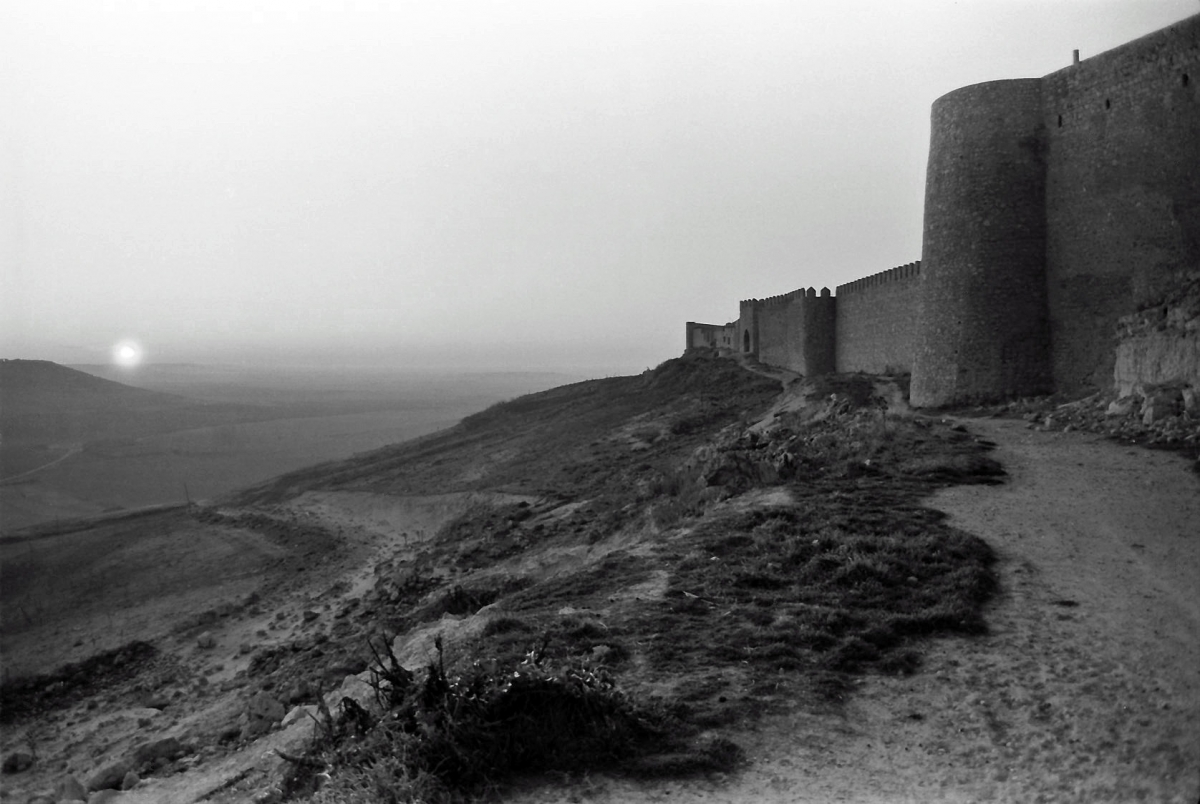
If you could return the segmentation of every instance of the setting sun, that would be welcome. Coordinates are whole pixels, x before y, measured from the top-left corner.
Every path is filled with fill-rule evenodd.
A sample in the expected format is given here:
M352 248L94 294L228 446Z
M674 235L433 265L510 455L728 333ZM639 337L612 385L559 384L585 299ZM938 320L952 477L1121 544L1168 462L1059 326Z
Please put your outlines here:
M113 359L115 363L121 366L129 368L137 366L141 361L143 356L143 352L139 344L132 341L122 341L115 346L113 350Z

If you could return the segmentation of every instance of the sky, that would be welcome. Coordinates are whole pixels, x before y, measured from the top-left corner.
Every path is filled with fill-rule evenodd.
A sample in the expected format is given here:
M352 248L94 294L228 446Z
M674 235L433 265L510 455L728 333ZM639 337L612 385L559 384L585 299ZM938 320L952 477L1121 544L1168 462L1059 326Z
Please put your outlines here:
M977 0L957 2L547 1L306 2L301 0L8 0L0 3L0 357L95 363L112 359L257 365L385 365L399 368L565 370L601 375L642 371L682 352L685 321L721 323L737 318L737 300L841 283L919 259L930 103L952 89L987 80L1041 76L1069 65L1075 47L1084 59L1199 12L1198 0Z

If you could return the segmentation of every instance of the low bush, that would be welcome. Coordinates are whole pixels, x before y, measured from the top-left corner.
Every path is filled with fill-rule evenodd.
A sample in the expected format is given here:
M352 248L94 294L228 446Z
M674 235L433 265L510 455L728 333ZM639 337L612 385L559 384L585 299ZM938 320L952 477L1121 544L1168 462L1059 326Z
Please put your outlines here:
M556 664L546 660L544 645L529 652L519 663L506 669L476 661L462 676L448 674L442 662L442 643L438 639L438 659L430 663L421 678L399 666L390 650L378 658L374 673L377 704L370 712L347 698L336 717L328 714L307 756L296 762L286 791L294 796L311 790L319 768L332 768L334 780L315 795L314 802L451 802L468 800L496 787L515 774L593 770L623 764L647 774L731 768L739 759L739 750L726 740L692 746L672 735L671 721L664 713L637 706L618 689L606 669L583 662Z

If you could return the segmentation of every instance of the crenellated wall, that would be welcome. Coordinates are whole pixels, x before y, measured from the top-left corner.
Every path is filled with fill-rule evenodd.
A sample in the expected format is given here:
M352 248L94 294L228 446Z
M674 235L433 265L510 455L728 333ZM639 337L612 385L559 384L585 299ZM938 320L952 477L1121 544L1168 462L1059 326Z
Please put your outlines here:
M811 374L829 371L912 372L911 400L917 406L936 406L1056 391L1079 393L1106 387L1173 382L1200 388L1200 14L1042 78L993 81L954 90L933 103L921 260L839 286L835 297L808 289L766 299L741 301L739 320L723 327L688 323L688 349L702 344L751 353L764 362Z
M838 286L836 290L837 305L835 362L838 370L874 373L911 372L915 332L917 297L922 264L918 261Z
M836 302L826 287L818 294L814 287L768 298L745 300L740 303L739 326L742 330L741 341L742 351L754 354L762 362L792 369L803 374L820 374L835 371L835 334Z

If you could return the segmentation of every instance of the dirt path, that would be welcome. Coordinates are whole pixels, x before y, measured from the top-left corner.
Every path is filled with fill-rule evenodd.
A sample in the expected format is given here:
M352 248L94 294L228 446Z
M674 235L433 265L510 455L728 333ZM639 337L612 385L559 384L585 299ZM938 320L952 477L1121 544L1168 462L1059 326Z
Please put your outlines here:
M7 484L24 479L60 463L81 452L83 447L82 444L75 443L70 445L65 453L58 457L46 463L15 475L0 478L0 485Z
M1014 421L966 420L969 429L1000 444L995 453L1011 474L1004 486L950 487L931 501L951 515L953 524L987 539L1000 556L1001 593L988 611L989 637L933 640L927 647L925 666L911 678L867 676L841 713L815 713L802 707L748 726L739 738L752 762L735 776L649 784L597 775L562 786L542 786L505 797L524 802L843 802L1196 802L1200 792L1200 544L1200 479L1177 455L1119 446L1092 435L1036 432ZM366 493L311 494L294 502L296 516L315 516L365 551L380 534L419 539L465 501L381 498ZM270 745L261 741L214 764L149 784L120 798L128 802L245 800ZM223 663L209 676L218 688L246 660L237 646L279 619L266 604L259 614L213 628L218 647L189 654L196 663ZM302 581L274 606L287 614L273 640L304 626L300 611L335 580L331 566L311 589ZM84 776L105 752L101 745L132 739L108 711L103 725L81 744L93 753L56 768ZM20 802L51 777L38 773L0 787L0 799ZM348 594L369 580L369 562L353 562L341 565ZM249 786L213 792L245 776ZM128 729L147 711L129 710ZM181 720L169 726L175 730L193 728Z
M986 802L1196 802L1200 794L1200 535L1200 480L1177 455L1119 446L1092 435L1034 432L1015 421L967 420L969 429L1000 444L996 454L1012 475L1004 486L953 487L936 495L931 504L951 514L953 524L985 538L998 551L1002 589L989 614L989 637L933 641L921 672L909 678L867 677L842 716L816 715L800 710L762 723L746 742L753 764L734 778L647 786L599 777L568 788L529 795L536 801Z

